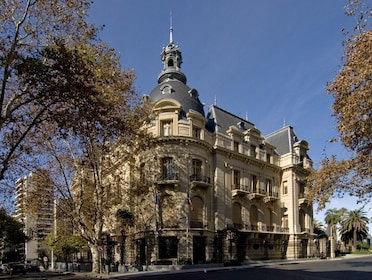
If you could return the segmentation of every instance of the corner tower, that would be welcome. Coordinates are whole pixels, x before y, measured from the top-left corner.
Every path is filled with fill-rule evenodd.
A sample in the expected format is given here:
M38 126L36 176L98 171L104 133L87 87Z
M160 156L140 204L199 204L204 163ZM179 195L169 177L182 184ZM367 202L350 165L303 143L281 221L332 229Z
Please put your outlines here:
M158 77L158 86L154 88L149 97L150 101L155 104L164 99L170 99L175 101L180 104L179 119L184 119L191 110L199 113L204 117L204 112L203 105L200 101L198 91L187 86L187 79L185 74L181 71L182 57L181 51L178 45L173 42L173 28L171 23L170 29L169 42L167 46L163 48L160 55L163 66L162 70Z

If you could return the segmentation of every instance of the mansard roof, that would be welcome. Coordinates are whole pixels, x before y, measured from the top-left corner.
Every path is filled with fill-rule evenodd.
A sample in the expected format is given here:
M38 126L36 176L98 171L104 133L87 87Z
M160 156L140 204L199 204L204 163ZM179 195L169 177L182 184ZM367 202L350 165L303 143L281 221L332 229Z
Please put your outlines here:
M280 155L282 155L293 152L293 147L295 143L299 142L299 141L294 131L293 127L289 126L284 126L284 127L274 132L273 132L266 136L266 141L275 146L277 151Z
M213 132L218 132L225 133L232 126L234 126L242 132L252 128L254 128L254 124L235 115L215 105L209 106L209 111L207 117L207 123L206 127L208 131Z

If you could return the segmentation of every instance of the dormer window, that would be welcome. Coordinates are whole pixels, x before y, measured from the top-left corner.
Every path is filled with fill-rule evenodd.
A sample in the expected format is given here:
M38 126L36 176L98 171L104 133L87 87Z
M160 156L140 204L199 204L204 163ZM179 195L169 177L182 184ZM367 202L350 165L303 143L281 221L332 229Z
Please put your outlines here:
M172 87L170 85L166 84L167 85L162 86L160 89L163 95L164 94L171 94L172 92Z
M192 129L193 138L200 139L201 137L201 129L197 127L194 126Z
M162 125L162 136L171 136L172 134L172 128L173 124L172 121L163 121L161 125Z

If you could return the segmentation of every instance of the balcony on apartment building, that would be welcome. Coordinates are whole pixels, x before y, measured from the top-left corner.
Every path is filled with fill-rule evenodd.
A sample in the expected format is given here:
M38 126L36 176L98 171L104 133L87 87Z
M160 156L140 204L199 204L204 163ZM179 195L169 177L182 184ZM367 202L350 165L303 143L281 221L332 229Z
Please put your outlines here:
M277 192L271 191L267 191L264 189L255 188L251 189L247 186L242 186L237 184L233 184L232 187L232 195L233 197L238 196L247 196L250 200L259 199L263 199L265 203L273 202L279 200L279 193Z
M207 176L197 175L199 174L193 174L195 175L191 175L189 179L190 181L191 187L194 188L198 187L201 188L206 188L211 187L211 178Z
M157 176L156 183L158 185L173 185L175 186L179 184L179 174L175 172L169 173L165 173L163 172Z
M232 228L245 232L269 232L278 233L289 232L289 229L276 224L268 225L265 224L261 222L257 222L257 223L246 224L242 223L234 223L230 225L229 223L226 228Z
M308 206L310 203L309 199L306 197L306 193L304 192L300 192L298 196L298 202L299 206Z

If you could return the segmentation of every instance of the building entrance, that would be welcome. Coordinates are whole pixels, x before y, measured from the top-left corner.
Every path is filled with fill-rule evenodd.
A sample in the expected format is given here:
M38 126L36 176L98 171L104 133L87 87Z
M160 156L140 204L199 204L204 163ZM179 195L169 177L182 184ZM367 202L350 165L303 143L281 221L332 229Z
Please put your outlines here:
M202 236L194 236L193 239L193 263L196 264L201 264L206 262L206 238Z

